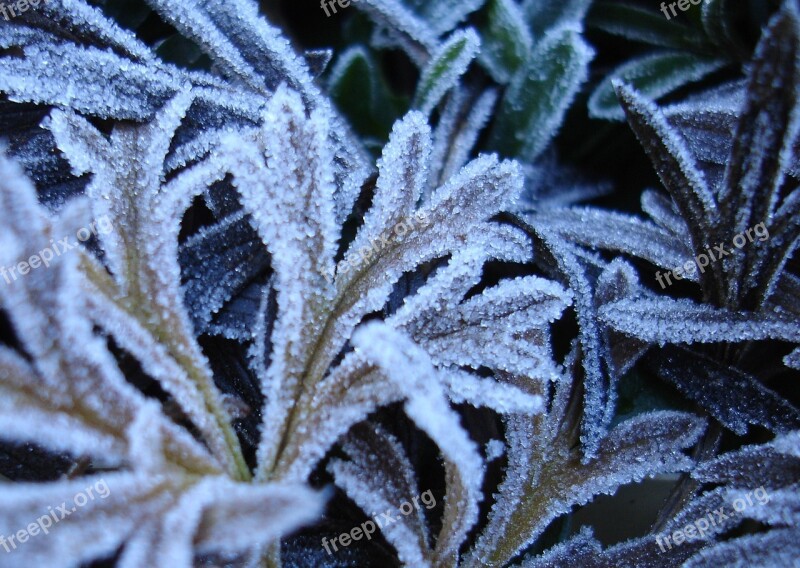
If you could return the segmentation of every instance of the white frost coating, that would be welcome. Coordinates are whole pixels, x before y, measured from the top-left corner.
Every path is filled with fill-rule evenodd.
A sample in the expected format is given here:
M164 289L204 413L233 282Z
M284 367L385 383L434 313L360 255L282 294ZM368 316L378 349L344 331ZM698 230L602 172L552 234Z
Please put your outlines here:
M492 115L498 96L496 90L486 90L475 102L469 114L463 122L452 141L446 161L442 165L442 170L440 176L442 182L456 174L468 161L469 157L475 146L481 132L488 123Z
M581 466L576 466L563 431L556 438L548 439L533 431L532 424L520 421L509 429L509 463L505 480L499 489L499 495L489 517L489 524L464 562L464 566L503 565L535 541L555 518L570 511L574 506L587 503L596 495L613 493L619 486L661 473L687 470L693 463L681 450L695 443L704 430L704 422L688 414L676 412L652 412L640 415L617 426L599 446L596 458ZM527 534L514 536L514 530L506 530L516 513L537 519ZM562 417L556 413L547 420L560 424ZM552 466L561 462L564 467Z
M431 150L431 132L424 116L420 112L412 111L394 125L388 144L386 145L378 162L379 173L372 205L364 218L364 222L338 269L339 273L348 262L356 262L360 252L367 248L371 248L373 243L380 242L381 237L392 237L401 223L415 226L421 223L412 217L427 179Z
M652 155L654 165L666 187L671 193L683 216L687 223L695 223L697 232L703 228L716 227L720 219L720 215L715 197L709 188L704 175L697 169L696 162L686 146L685 142L669 124L663 113L650 101L641 96L636 90L616 80L614 86L626 110L629 120L638 136L643 137L651 133L656 134L662 147L646 148ZM696 251L706 244L697 233L693 233L692 243ZM666 170L674 165L678 169L677 173Z
M501 440L493 439L488 441L485 445L485 451L487 462L495 461L504 455L506 451L506 444Z
M501 414L517 413L522 414L533 414L540 413L544 408L542 396L530 395L511 385L501 383L493 379L481 379L471 374L459 371L445 371L440 372L440 378L450 400L457 404L466 402L476 407L484 406L492 409Z

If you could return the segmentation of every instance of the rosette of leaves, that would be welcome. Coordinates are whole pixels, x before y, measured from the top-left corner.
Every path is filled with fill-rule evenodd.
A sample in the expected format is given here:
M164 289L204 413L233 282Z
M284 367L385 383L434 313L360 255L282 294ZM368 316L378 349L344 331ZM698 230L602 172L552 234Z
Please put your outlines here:
M556 376L545 329L571 300L564 288L534 276L505 281L465 300L488 260L524 262L531 252L521 231L489 221L521 192L519 166L486 155L466 165L450 161L455 174L441 187L427 180L433 140L423 115L413 112L398 124L378 166L372 204L353 242L339 251L344 178L335 117L315 90L294 76L302 70L256 16L250 27L237 29L227 13L158 5L189 33L209 38L206 49L220 62L225 78L184 71L159 62L146 48L86 4L54 4L51 10L92 42L114 46L110 52L60 39L50 25L27 18L1 30L4 47L19 49L23 58L7 56L4 88L12 98L57 106L42 124L75 176L85 180L85 199L50 203L61 219L56 230L22 175L8 166L13 183L3 193L13 223L3 231L5 264L90 216L107 218L115 229L97 242L99 257L85 249L1 292L19 345L8 348L3 384L10 394L3 408L4 437L14 442L31 442L87 460L89 470L106 470L120 522L104 509L64 519L64 537L47 542L63 547L61 561L73 565L119 552L122 566L191 565L196 554L223 554L245 563L264 558L280 563L276 538L317 514L320 498L301 485L338 438L381 406L403 401L408 415L441 448L448 474L442 554L451 558L477 517L483 474L482 460L448 401L491 407L500 413L532 414L541 408L541 398L501 378L540 381ZM196 340L196 328L248 341L251 371L262 391L264 420L248 437L232 427L232 414L248 411L237 392L222 394L210 361ZM353 333L364 318L383 308L401 275L427 263L447 265L391 318ZM11 486L5 493L4 531L55 495L67 494L78 482L54 481L32 502L30 486ZM241 267L248 258L268 259L256 321L244 321L229 310L214 318L244 286L257 282L252 267ZM134 358L142 375L159 386L150 396L170 406L168 414L127 381L115 356ZM199 197L219 218L181 244L182 220ZM222 40L227 32L234 43L250 32L273 60L263 74L246 62L251 55ZM46 144L14 148L33 173L44 172ZM107 97L70 88L96 63ZM57 548L28 546L1 560L16 563L49 558ZM115 526L97 546L82 547L81 531L94 531L101 521ZM303 90L268 90L279 63L288 82ZM103 132L81 115L128 119ZM139 101L125 96L135 84L146 93ZM48 426L54 421L71 427L56 437ZM494 370L495 378L481 378L468 370ZM224 243L231 237L245 246L231 251ZM180 522L182 538L165 537ZM239 523L263 525L263 530L242 530ZM232 264L239 275L219 279ZM255 438L254 456L242 448ZM263 249L256 255L248 230ZM122 68L137 70L128 77L115 73ZM204 112L220 117L217 128ZM513 327L502 321L513 313Z
M619 82L616 87L631 126L644 147L670 196L647 190L642 197L642 206L653 221L592 209L560 209L533 215L529 220L534 226L565 241L634 258L654 276L653 265L664 271L682 270L686 281L698 287L681 289L695 297L675 299L663 292L665 285L655 287L657 295L644 287L632 295L603 305L596 314L614 333L643 344L669 345L648 359L653 369L730 430L742 436L752 424L783 433L800 425L800 411L755 375L751 366L761 341L776 340L768 353L787 353L800 339L797 317L797 276L788 264L798 244L797 137L798 91L798 16L789 2L765 30L749 69L746 88L731 86L661 110L630 86ZM783 359L787 367L797 367L797 349ZM716 258L699 271L693 259ZM786 367L769 372L787 374ZM756 226L762 237L753 238Z

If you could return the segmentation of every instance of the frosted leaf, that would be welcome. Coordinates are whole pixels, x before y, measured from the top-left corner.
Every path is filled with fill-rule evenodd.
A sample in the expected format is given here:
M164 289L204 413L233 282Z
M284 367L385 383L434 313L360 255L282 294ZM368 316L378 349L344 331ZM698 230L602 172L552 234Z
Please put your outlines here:
M345 220L357 198L362 183L368 174L366 153L346 122L335 113L327 99L322 96L304 59L294 51L289 41L259 13L258 4L249 0L233 0L224 4L195 0L188 2L181 0L148 0L149 4L180 31L197 42L229 78L238 79L262 96L284 84L301 94L305 105L311 110L319 110L327 114L333 126L327 133L335 154L334 173L336 180L336 216L339 223Z
M800 498L796 487L770 491L768 500L761 495L762 499L752 508L742 511L745 517L772 526L784 526L795 527L800 521ZM735 490L728 493L728 500L734 502L739 501L746 503L753 501L753 491Z
M432 364L427 354L405 337L382 324L370 323L362 327L354 336L352 341L357 351L361 352L401 389L407 398L404 406L406 413L438 446L445 460L447 487L441 532L437 540L435 555L435 563L457 562L459 548L470 529L477 522L478 504L482 498L480 487L483 480L484 466L474 443L460 425L459 417L448 405Z
M800 343L800 327L797 322L778 313L760 312L736 312L696 303L686 299L674 299L663 297L656 299L622 300L602 307L599 314L601 319L619 332L653 343L664 344L729 342L733 343L773 338Z
M654 369L663 378L674 385L688 398L695 401L726 427L739 435L746 435L749 424L755 424L776 432L783 432L800 427L800 411L776 392L764 386L754 377L730 367L724 367L685 349L669 348L664 353L656 356L653 362Z
M526 558L519 564L523 568L555 568L573 563L578 560L598 558L602 552L602 546L593 536L591 529L587 527L582 527L578 534L551 548L539 556Z
M553 3L546 0L523 0L522 9L527 21L535 37L541 36L546 30L554 28L560 25L576 25L581 24L590 5L590 0L568 0L558 3Z
M181 246L180 260L184 282L183 289L187 305L191 311L193 323L201 330L210 324L213 316L250 281L269 267L269 259L257 235L252 229L245 215L240 212L229 216L211 227L201 229Z
M690 103L684 102L666 107L664 111L670 123L678 129L693 155L700 161L710 163L719 166L725 166L730 155L738 119L737 106L719 103L713 99L699 103ZM721 180L721 176L716 181L717 186Z
M691 51L708 50L708 42L691 27L674 19L666 20L663 14L653 10L649 7L642 7L625 3L604 3L602 8L591 11L587 19L587 25L591 28L596 28L605 32L634 41L665 48Z
M303 485L291 484L274 484L252 485L234 482L225 478L215 478L206 487L198 486L195 497L208 503L201 518L194 539L197 553L237 552L268 544L277 540L282 536L298 527L314 522L322 512L324 500L322 495Z
M264 413L269 416L259 451L262 477L274 466L284 422L288 417L290 402L301 392L307 354L315 340L315 334L310 332L323 324L323 307L332 299L333 287L327 281L332 273L337 231L333 208L333 159L327 141L329 124L323 111L313 111L308 119L299 95L282 88L273 97L265 110L263 127L259 133L244 144L236 137L225 142L223 156L231 165L235 185L245 208L251 212L252 223L271 255L278 301L278 312L273 334L271 363L262 386L267 403Z
M525 182L525 188L518 206L518 211L526 213L565 208L583 202L595 199L610 194L612 190L611 184L589 179L576 168L565 165L559 161L555 151L551 150L544 153L535 164L524 164Z
M499 109L499 113L492 134L492 145L507 155L515 155L531 162L542 153L562 123L567 109L587 76L589 63L594 56L594 51L584 42L576 25L570 24L549 30L537 44L525 63L508 85Z
M544 406L541 396L532 396L509 384L504 384L492 379L480 379L469 373L454 371L443 371L440 376L448 398L456 404L467 403L476 407L484 406L502 414L516 413L525 414L535 414L541 412Z
M763 486L768 489L776 489L796 483L800 469L800 454L797 450L797 431L787 435L779 436L767 444L746 446L739 450L726 453L712 460L702 463L692 473L692 477L703 483L723 484L738 488Z
M64 106L106 118L110 117L141 120L147 118L180 89L181 79L162 65L145 64L125 59L111 52L92 47L82 47L64 42L29 41L21 45L23 57L0 56L0 89L16 101ZM97 77L110 78L100 82Z
M482 42L483 48L479 57L482 64L496 82L505 84L509 82L533 48L533 37L518 3L513 0L490 0L487 15L488 22L486 28L482 33Z
M701 57L694 53L665 51L658 52L634 59L611 71L608 76L593 93L588 102L589 114L596 118L611 120L625 120L625 113L620 107L614 94L613 81L620 81L629 84L650 99L658 99L686 85L700 80L725 66L729 61L719 58Z
M739 568L750 566L792 566L800 554L800 542L797 537L797 531L793 529L777 529L767 533L745 536L729 542L721 543L700 552L687 561L684 565L688 568L727 566Z
M10 550L0 555L0 566L6 568L49 565L55 557L63 565L77 565L110 555L142 524L147 523L149 518L160 511L169 502L163 490L171 488L169 482L164 476L126 473L106 473L91 477L44 484L6 484L0 496L0 506L4 512L0 520L0 535L14 535L22 529L27 530L29 542L12 544L6 540ZM78 493L84 494L85 504L79 508L76 499ZM47 517L50 521L47 534L42 534L38 527L47 525ZM42 523L34 530L27 528L38 520ZM94 498L89 498L87 488L91 489Z
M560 316L562 312L571 302L570 294L554 283L535 277L525 277L504 282L457 306L451 305L423 319L417 316L412 325L405 325L407 332L441 364L470 366L477 369L483 366L533 378L549 379L557 374L551 358L550 349L546 339L548 325ZM412 304L400 315L400 319L414 308ZM420 291L420 298L431 291L424 289Z
M76 455L97 455L110 462L121 463L125 454L125 445L115 436L102 431L90 423L72 415L67 411L52 408L48 401L32 392L31 383L36 371L21 357L7 348L0 348L0 421L2 436L6 441L21 440L36 443L42 446L55 450L72 452ZM71 432L69 436L63 436L65 431Z
M720 216L716 200L682 138L669 124L661 111L631 88L617 81L615 87L631 126L648 154L662 182L671 195L689 229L693 250L698 252L713 245Z
M360 354L351 352L324 380L311 391L305 389L297 403L299 420L315 422L314 429L300 429L290 440L283 451L282 459L278 466L279 471L285 471L284 478L290 480L304 480L313 470L316 463L323 458L328 450L355 425L364 420L380 407L403 400L404 396L402 389L386 381L385 376L373 368Z
M724 218L729 225L731 234L738 234L761 223L769 223L775 211L786 172L795 162L794 146L800 126L800 114L797 94L800 89L800 25L796 9L786 8L774 18L764 32L748 75L747 99L738 125L719 198L723 208ZM781 242L781 237L769 244L773 249L769 255L763 255L755 246L745 250L744 261L733 264L732 285L729 292L729 301L734 299L736 293L744 294L749 287L769 292L772 277L783 260L790 255L795 245ZM790 241L794 241L797 234L796 229ZM772 265L765 269L764 264Z
M180 286L180 267L178 263L178 238L182 216L194 197L225 174L216 161L203 162L181 173L165 184L163 179L164 163L174 133L192 102L192 93L184 92L169 103L146 126L116 126L108 141L85 120L69 112L55 111L46 125L53 132L59 147L67 156L77 174L90 170L94 175L87 189L96 218L108 220L112 228L102 238L102 246L114 279L112 283L101 268L90 270L90 276L99 291L136 321L126 331L142 327L130 336L119 332L116 338L140 355L156 344L153 335L166 345L166 353L159 353L150 370L158 375L164 387L202 431L217 458L228 463L229 468L244 468L241 456L230 457L228 448L239 446L212 379L208 363L196 344ZM138 156L136 174L132 175L126 166L130 156ZM126 318L120 314L114 317L118 324L112 333L118 332ZM184 372L173 372L169 366L183 366ZM113 313L114 306L105 309Z
M144 372L149 376L159 382L168 393L173 396L182 409L200 431L216 436L208 442L216 452L223 452L226 446L224 440L218 435L218 427L206 407L206 403L200 390L195 385L185 369L179 365L166 348L160 343L138 322L107 297L96 287L87 283L85 287L88 298L86 309L89 316L117 342L120 347L135 357L140 363Z
M460 127L454 134L448 145L447 152L443 159L437 183L443 183L458 172L468 162L470 154L477 142L480 134L489 121L497 99L497 93L493 90L487 90L473 104L469 113L463 121ZM438 127L437 129L437 141L438 139Z
M433 144L431 154L431 171L423 195L423 202L428 201L430 193L446 181L443 170L448 154L452 151L457 130L463 123L463 117L468 112L471 97L468 89L457 84L445 99L444 105L440 108L438 121L433 134ZM469 147L468 152L473 149Z
M387 540L397 551L399 560L408 566L432 566L433 552L430 548L426 519L419 501L412 514L397 513L402 505L421 495L415 472L399 441L379 426L367 424L348 436L342 447L351 461L332 460L328 467L335 481L360 508L369 516L374 524L383 525L379 528ZM384 516L386 512L395 522L390 522Z
M153 55L149 48L137 38L134 33L121 28L112 20L104 16L100 9L81 0L49 0L36 8L49 18L54 20L53 25L58 27L61 32L68 30L73 37L82 39L86 44L90 41L109 46L131 58L142 61L150 61L154 59Z
M560 568L566 565L576 565L594 568L604 568L622 566L670 567L679 566L699 548L691 542L686 542L681 546L661 547L655 537L649 536L628 540L603 550L601 544L593 537L591 529L583 526L577 535L564 542L549 549L539 556L525 558L521 564L521 568Z
M207 477L171 497L154 521L138 526L135 534L124 550L119 562L122 567L153 566L178 566L186 568L194 566L194 554L234 552L241 553L256 546L274 542L278 538L315 518L321 510L321 498L306 487L288 485L256 485L240 484L223 477ZM259 531L251 530L254 523L258 523Z
M363 224L340 264L337 273L341 273L349 263L354 264L360 262L365 250L372 252L373 245L392 235L399 225L406 222L412 226L423 223L419 216L415 219L413 215L419 202L428 173L431 150L431 132L424 115L413 111L394 125L389 140L378 163L379 174L371 207L365 216Z
M774 210L781 184L790 160L794 161L793 148L800 124L800 116L797 110L797 93L800 88L800 25L796 9L787 7L770 22L758 46L749 72L746 101L734 139L734 145L728 163L724 186L719 197L726 217L732 224L732 232L738 233L763 221L768 221Z
M361 261L344 271L344 265L340 263L336 283L339 294L334 311L338 316L325 331L329 339L320 360L328 363L340 350L356 325L368 313L381 309L390 295L393 284L406 272L429 260L442 257L462 247L472 233L484 231L485 221L512 203L522 183L516 163L498 161L494 156L482 156L470 163L434 193L429 203L414 213L413 219L407 219L404 226L411 229L404 234L395 231L394 238L385 242L391 234L382 236L380 242L374 243L380 252L374 255L372 250L362 249L367 255L361 254ZM395 187L394 191L401 192L403 187Z
M468 67L480 49L480 39L472 27L465 30L457 31L444 41L431 55L430 60L422 70L415 97L414 107L419 109L426 116L430 114L448 90L458 83L459 78L465 73Z
M540 214L530 219L533 224L542 226L568 240L592 248L599 248L632 255L649 261L659 267L670 268L681 266L691 259L691 250L672 235L666 233L660 228L650 223L628 215L591 209L557 209ZM700 278L696 270L692 276L695 281Z
M674 236L684 242L688 231L686 224L675 209L673 202L662 194L654 190L645 190L642 194L641 203L642 210L658 225L663 229L667 230Z
M577 248L565 242L548 231L531 228L538 239L536 244L538 261L544 269L562 279L573 294L579 329L578 337L580 345L579 360L584 372L584 418L581 437L588 457L593 454L613 415L616 394L613 379L609 374L607 363L609 355L602 337L593 290Z
M693 462L680 451L695 443L704 430L704 422L691 415L674 412L655 412L640 415L617 426L599 445L596 458L582 465L578 453L564 436L539 441L530 438L530 424L518 427L509 422L509 465L494 506L490 512L489 523L465 562L464 566L504 565L537 539L555 518L570 511L573 506L587 503L596 495L613 493L619 486L661 473L687 470ZM562 416L550 416L550 420L560 421Z
M391 41L387 46L393 43L402 48L417 65L423 66L439 44L436 33L430 23L426 21L404 6L400 0L361 0L353 5L362 10L380 25L388 30ZM380 45L380 42L376 42L374 37L373 44Z
M614 301L638 296L641 292L637 275L632 266L620 259L614 259L603 271L598 278L596 285L595 301L598 306ZM604 330L608 359L609 373L614 377L619 377L627 373L648 349L649 345L644 342L617 334L609 330Z

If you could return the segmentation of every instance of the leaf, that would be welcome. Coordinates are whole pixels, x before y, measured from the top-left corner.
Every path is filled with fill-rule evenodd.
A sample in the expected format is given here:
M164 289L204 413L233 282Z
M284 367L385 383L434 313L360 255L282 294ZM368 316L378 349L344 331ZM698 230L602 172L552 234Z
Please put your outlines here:
M658 99L690 83L699 81L708 75L719 70L728 63L725 59L710 57L704 57L684 52L664 51L634 59L611 71L608 76L595 90L589 100L590 115L596 118L611 120L624 120L626 115L620 106L613 85L614 81L621 81L636 89L640 94L654 100Z
M697 355L685 349L669 349L655 358L654 364L657 374L678 388L683 395L699 404L712 416L726 427L741 436L747 434L748 424L758 425L778 433L800 428L800 411L777 393L761 384L756 378L732 368L727 368Z
M564 446L570 441L548 440L532 445L527 437L533 435L532 424L519 421L510 425L510 461L504 482L499 489L502 498L492 509L487 526L464 565L471 566L505 564L531 544L555 518L570 511L572 506L586 503L595 495L613 492L621 485L663 472L685 470L691 466L691 460L678 451L694 444L704 429L703 422L691 415L673 412L655 412L637 416L617 426L599 446L596 459L581 465L578 453ZM550 420L559 420L561 416L552 416Z
M335 250L336 226L333 208L333 158L326 143L329 124L322 110L312 111L308 120L300 96L286 89L281 89L274 95L265 111L263 128L242 146L241 139L231 137L224 144L224 158L230 161L236 188L246 209L252 212L252 223L271 255L278 298L278 314L273 332L271 364L262 386L267 404L264 413L269 417L259 450L260 477L265 478L274 467L283 428L289 417L291 403L302 389L307 353L315 338L307 330L323 324L323 305L332 299L333 289L325 277L332 273ZM273 221L273 215L282 220L280 225ZM290 133L289 140L282 140L285 133Z
M21 45L23 58L5 56L0 58L0 89L17 102L34 102L68 107L104 118L110 117L139 120L148 118L180 89L178 78L169 70L157 65L147 65L125 59L113 53L93 47L81 47L68 43L29 41L21 43L6 40L5 31L0 30L0 46ZM96 81L97 76L104 77L103 81Z
M675 300L667 298L654 299L624 300L609 304L600 309L600 318L615 329L627 335L653 343L663 344L706 343L751 341L771 338L800 343L800 327L797 322L778 313L760 312L735 312L695 303L689 300Z
M340 111L345 114L358 132L382 140L387 137L393 123L401 114L400 101L392 95L379 67L368 50L361 46L354 46L342 52L337 59L328 81L330 94Z
M490 0L487 12L487 25L481 30L482 48L479 58L484 67L496 82L503 84L508 83L524 63L527 56L533 48L533 37L525 22L523 13L519 5L512 0Z
M439 44L437 39L438 35L432 27L430 23L406 7L401 0L360 0L354 5L362 10L380 25L388 29L391 43L400 46L418 66L423 67L429 60L431 55ZM468 5L466 2L459 5Z
M719 214L716 200L682 139L669 125L661 112L650 102L643 98L634 90L622 84L616 84L617 91L631 126L648 154L662 182L671 195L681 215L688 226L693 250L698 255L702 250L711 248L717 233L719 221ZM708 276L702 276L701 280L707 289L711 286L705 282L713 276L719 281L719 266L713 266Z
M459 549L468 532L478 519L478 504L482 498L480 489L484 473L484 466L474 443L460 426L458 415L448 407L442 389L435 377L433 366L425 352L402 335L382 324L370 323L361 328L353 338L354 347L364 352L365 356L402 389L407 399L404 406L407 415L439 446L445 461L447 488L441 531L436 545L435 564L457 562Z
M762 222L768 223L775 212L781 185L789 165L794 162L794 143L800 127L797 93L800 88L800 25L796 10L787 8L774 18L766 30L757 50L748 80L747 100L738 126L720 194L720 201L724 217L731 225L731 234L738 234ZM747 291L745 271L757 271L764 265L756 260L757 252L751 250L746 252L745 263L736 263L728 300L732 302Z
M486 0L406 0L406 4L411 4L417 13L421 15L437 35L449 32L472 13L480 9L484 4Z
M183 303L178 260L178 241L181 217L194 197L224 175L217 162L205 162L185 171L165 185L161 176L172 137L192 101L191 93L183 92L158 113L152 122L144 126L117 126L108 141L86 121L71 113L54 112L47 124L76 173L93 172L94 176L87 189L96 218L106 218L113 229L102 239L105 259L114 275L112 282L101 268L90 270L92 282L111 301L106 308L112 312L119 309L135 320L127 329L140 328L132 342L118 336L131 349L136 341L141 345L155 345L154 337L163 342L166 351L158 356L172 369L176 364L184 369L180 372L158 370L163 386L204 433L217 458L246 478L249 474L238 449L239 445L212 379L208 363L194 340L192 327ZM125 167L125 156L138 155L137 169L132 172ZM125 317L114 315L117 322ZM209 421L207 413L215 418Z
M691 259L691 251L672 235L666 233L661 228L635 217L604 211L584 208L558 209L531 217L532 224L546 227L563 238L575 243L592 248L600 248L630 255L647 260L657 266L671 269L677 266L683 266L686 261ZM696 270L689 278L696 281L699 276Z
M461 168L467 164L482 131L489 121L497 100L497 92L492 89L485 91L473 99L470 92L463 88L456 87L451 93L440 115L434 134L434 142L431 159L431 170L426 188L423 194L423 203L429 200L431 192L456 174Z
M517 73L507 88L499 109L495 125L492 131L490 143L493 148L508 156L517 156L527 161L533 161L545 148L561 124L565 113L587 76L589 63L595 53L582 39L578 30L573 27L562 27L551 30L540 40L522 68Z
M419 497L420 491L414 470L398 440L379 426L369 425L360 428L348 437L344 444L344 449L351 461L332 460L328 467L336 482L359 507L374 517L363 524L362 530L366 531L367 523L372 523L372 532L377 529L376 524L383 524L380 530L397 551L399 560L407 565L422 566L432 566L433 554L429 547L429 536L425 516L418 499L410 514L397 513L403 504ZM387 513L393 522L383 517L382 513Z
M596 28L610 34L626 38L630 40L670 49L696 51L708 51L711 46L708 41L690 27L678 22L667 20L663 15L652 10L626 4L614 2L597 2L592 5L587 18L587 26Z
M259 14L258 5L250 0L236 0L220 5L195 0L188 3L176 0L147 0L149 4L182 33L197 42L214 61L228 78L241 81L257 93L264 95L276 89L283 83L301 94L304 102L311 110L320 109L329 113L329 119L335 126L329 133L336 157L335 175L337 179L337 221L344 222L358 196L361 185L368 175L366 156L357 139L352 135L346 122L332 112L331 105L315 85L310 71L304 59L292 49L291 44Z
M475 57L480 49L480 40L475 31L470 28L463 31L457 31L439 46L436 51L432 53L430 60L423 69L417 89L413 106L421 111L425 115L429 115L447 91L453 87Z

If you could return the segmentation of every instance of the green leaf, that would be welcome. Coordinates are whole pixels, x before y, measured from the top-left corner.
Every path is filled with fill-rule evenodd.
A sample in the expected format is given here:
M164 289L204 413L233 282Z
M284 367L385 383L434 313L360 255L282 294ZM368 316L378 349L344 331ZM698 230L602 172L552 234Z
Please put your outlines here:
M622 121L626 117L617 99L611 82L616 79L620 79L651 99L658 99L689 83L695 82L720 69L728 63L726 59L699 56L694 54L670 51L652 54L635 59L615 69L600 84L590 98L588 103L590 115L597 118Z
M469 29L456 31L440 46L432 56L430 61L423 70L418 86L413 106L427 115L433 110L442 98L459 80L477 54L480 48L480 40L477 34L473 29Z
M382 72L367 49L361 46L354 46L341 54L331 71L329 79L329 92L339 110L346 115L354 129L361 135L381 141L387 140L393 122L405 111L406 103L401 99L393 95L387 85Z
M499 83L503 84L508 83L524 62L533 45L533 39L527 26L520 8L513 0L491 0L488 9L488 23L482 31L482 42L483 48L480 55L480 60L487 72Z
M526 62L525 66L515 75L505 93L491 137L490 144L493 149L507 156L518 157L526 161L533 161L546 147L563 121L564 115L588 74L588 66L594 54L593 50L585 43L576 29L564 27L548 33L539 43Z
M635 41L672 49L684 49L692 51L708 52L712 46L698 31L688 26L673 20L669 21L660 13L636 6L607 2L599 2L592 7L587 18L587 25L613 35L620 36Z

